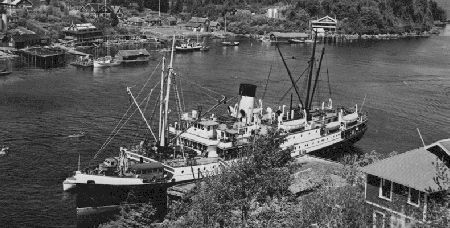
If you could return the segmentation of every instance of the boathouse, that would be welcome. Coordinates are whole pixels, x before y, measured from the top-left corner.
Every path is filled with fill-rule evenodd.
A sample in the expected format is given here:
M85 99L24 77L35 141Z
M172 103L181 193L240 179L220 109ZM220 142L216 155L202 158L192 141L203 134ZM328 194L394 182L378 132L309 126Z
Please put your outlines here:
M445 139L434 143L428 146L416 149L376 162L361 169L366 175L365 199L367 204L373 209L373 217L374 227L410 227L416 225L429 223L429 211L427 211L430 202L441 199L443 193L449 189L450 185L449 180L445 180L445 176L450 177L450 172L448 169L450 162L450 139ZM444 168L439 173L437 167L440 166Z
M76 24L72 23L69 27L65 27L63 30L64 34L65 34L66 38L72 38L79 42L96 39L101 38L102 38L103 34L101 30L97 29L92 23Z
M150 53L145 49L140 49L136 50L119 50L117 54L116 55L116 59L117 59L123 63L144 63L149 61L150 57Z
M308 34L306 33L287 33L277 32L273 32L269 34L269 39L270 37L271 42L288 42L289 39L297 39L304 40L308 38Z
M337 27L337 23L338 23L337 19L331 17L327 15L327 16L321 18L316 20L311 20L310 23L310 27L312 29L310 30L335 32Z

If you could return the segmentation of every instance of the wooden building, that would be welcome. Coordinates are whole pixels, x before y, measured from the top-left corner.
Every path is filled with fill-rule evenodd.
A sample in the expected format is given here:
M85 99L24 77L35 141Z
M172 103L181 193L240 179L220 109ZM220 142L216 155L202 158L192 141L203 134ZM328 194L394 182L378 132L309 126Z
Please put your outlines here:
M331 32L335 32L337 28L337 23L338 23L337 19L333 18L329 16L326 16L319 19L310 21L310 26L311 30L322 31L326 32L327 31Z
M89 23L86 23L82 24L72 24L68 27L63 28L64 35L65 33L66 38L72 38L79 42L102 38L103 34L103 32L95 27L93 24Z
M123 13L123 8L120 6L111 6L111 8L114 13L119 19L123 19L125 16L124 11Z
M129 63L147 63L150 59L150 53L145 49L139 49L135 50L119 50L115 57L122 63L126 64Z
M211 21L209 27L209 31L213 32L215 31L219 31L221 28L221 26L219 22L215 21Z
M288 33L278 32L273 32L269 34L270 41L273 42L287 42L291 39L299 39L304 40L308 38L310 36L306 33L292 32Z
M102 3L89 3L83 6L78 10L86 16L95 18L104 17L109 18L111 13L113 10L111 7Z
M194 17L193 16L185 26L187 29L200 32L207 32L209 31L210 21L208 18Z
M44 68L50 68L64 66L66 62L65 61L65 51L61 49L57 48L32 47L32 48L21 49L18 53L22 61L26 63L28 66Z
M437 164L441 164L446 169L443 175L450 177L450 172L448 169L450 163L450 139L444 139L427 146L416 149L376 162L361 169L366 175L366 180L365 195L366 203L370 205L373 210L373 217L374 227L412 227L419 224L429 224L429 213L427 210L430 201L441 199L442 193L446 191L450 186L449 181L436 181L443 177L438 174Z
M36 34L19 34L18 33L10 35L9 40L9 46L18 49L35 46L41 46L48 45L49 43L49 39L45 37L42 37Z
M0 2L0 5L3 5L7 11L9 16L10 15L16 13L17 9L24 9L26 10L32 7L33 5L32 1L28 0L4 0Z
M135 26L143 26L146 22L145 20L139 17L132 17L128 19L127 22L129 24Z
M177 23L177 19L174 17L169 17L165 20L167 20L167 24L170 26L175 26Z

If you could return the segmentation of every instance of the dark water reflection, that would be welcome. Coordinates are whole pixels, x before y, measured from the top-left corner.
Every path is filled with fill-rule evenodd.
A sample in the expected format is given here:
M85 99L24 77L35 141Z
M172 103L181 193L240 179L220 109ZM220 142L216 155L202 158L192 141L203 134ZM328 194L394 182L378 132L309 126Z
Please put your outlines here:
M130 104L125 87L130 86L135 94L160 60L142 66L114 68L94 71L78 70L70 66L51 70L16 68L12 74L0 79L0 143L9 145L11 152L9 156L0 158L0 225L27 227L33 226L56 227L76 226L77 220L74 197L63 192L61 183L77 166L78 153L81 155L82 164L86 166ZM428 39L415 39L357 43L342 45L327 45L322 72L325 76L327 68L330 79L334 104L361 105L366 95L366 100L363 109L369 113L369 127L363 139L350 149L360 153L376 150L382 153L402 152L422 145L415 129L420 128L425 141L429 143L450 136L450 36L434 36ZM239 83L253 83L258 85L257 96L262 96L269 70L272 64L272 72L263 104L275 108L282 104L288 104L289 95L282 101L279 101L286 89L290 87L290 82L274 47L243 38L239 47L221 47L218 42L212 42L210 51L175 55L174 66L181 80L187 110L199 106L210 107L220 98L219 93L231 97L237 95ZM118 146L136 144L148 132L137 114L132 118L102 155L102 158L116 154ZM312 49L310 45L287 45L280 48L296 78L305 68ZM80 139L66 137L81 130L88 134ZM160 72L156 72L149 85L154 86L159 78ZM328 91L326 85L324 90L319 91L322 97L326 98ZM154 104L153 99L148 106L148 113L152 112Z

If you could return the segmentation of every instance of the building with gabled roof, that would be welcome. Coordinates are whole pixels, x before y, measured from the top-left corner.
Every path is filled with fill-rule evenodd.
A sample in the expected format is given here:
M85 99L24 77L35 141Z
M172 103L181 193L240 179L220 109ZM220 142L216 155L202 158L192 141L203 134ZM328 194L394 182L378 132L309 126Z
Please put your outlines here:
M64 28L63 31L67 38L68 37L72 37L78 41L80 41L99 38L103 36L103 32L96 27L91 23L75 24L72 23L70 26Z
M192 17L185 26L188 29L190 29L194 31L206 32L209 31L210 21L208 18L196 17Z
M438 169L438 163L445 168L450 167L450 139L444 139L436 142L430 145L416 149L382 160L361 168L366 175L365 200L373 209L374 227L407 227L419 223L428 223L428 213L427 209L429 200L439 199L442 193L448 190L450 186L449 180L445 180L444 175L450 176L450 171L446 169L440 173Z
M338 23L337 19L331 17L327 15L327 16L320 18L316 20L311 20L310 23L310 28L313 30L331 31L332 32L336 31L337 27L337 23Z
M123 9L121 6L111 6L111 8L114 13L115 15L116 13L116 16L120 19L124 18L124 14Z

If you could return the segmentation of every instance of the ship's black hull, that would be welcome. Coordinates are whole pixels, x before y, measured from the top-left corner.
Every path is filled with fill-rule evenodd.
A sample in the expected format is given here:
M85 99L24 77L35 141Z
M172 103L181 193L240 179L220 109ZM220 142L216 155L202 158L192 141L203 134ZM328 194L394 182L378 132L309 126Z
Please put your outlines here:
M327 147L311 152L312 155L329 158L335 159L345 153L349 153L348 149L354 150L353 145L360 140L361 140L367 130L367 122L363 122L341 132L342 141L339 142Z

